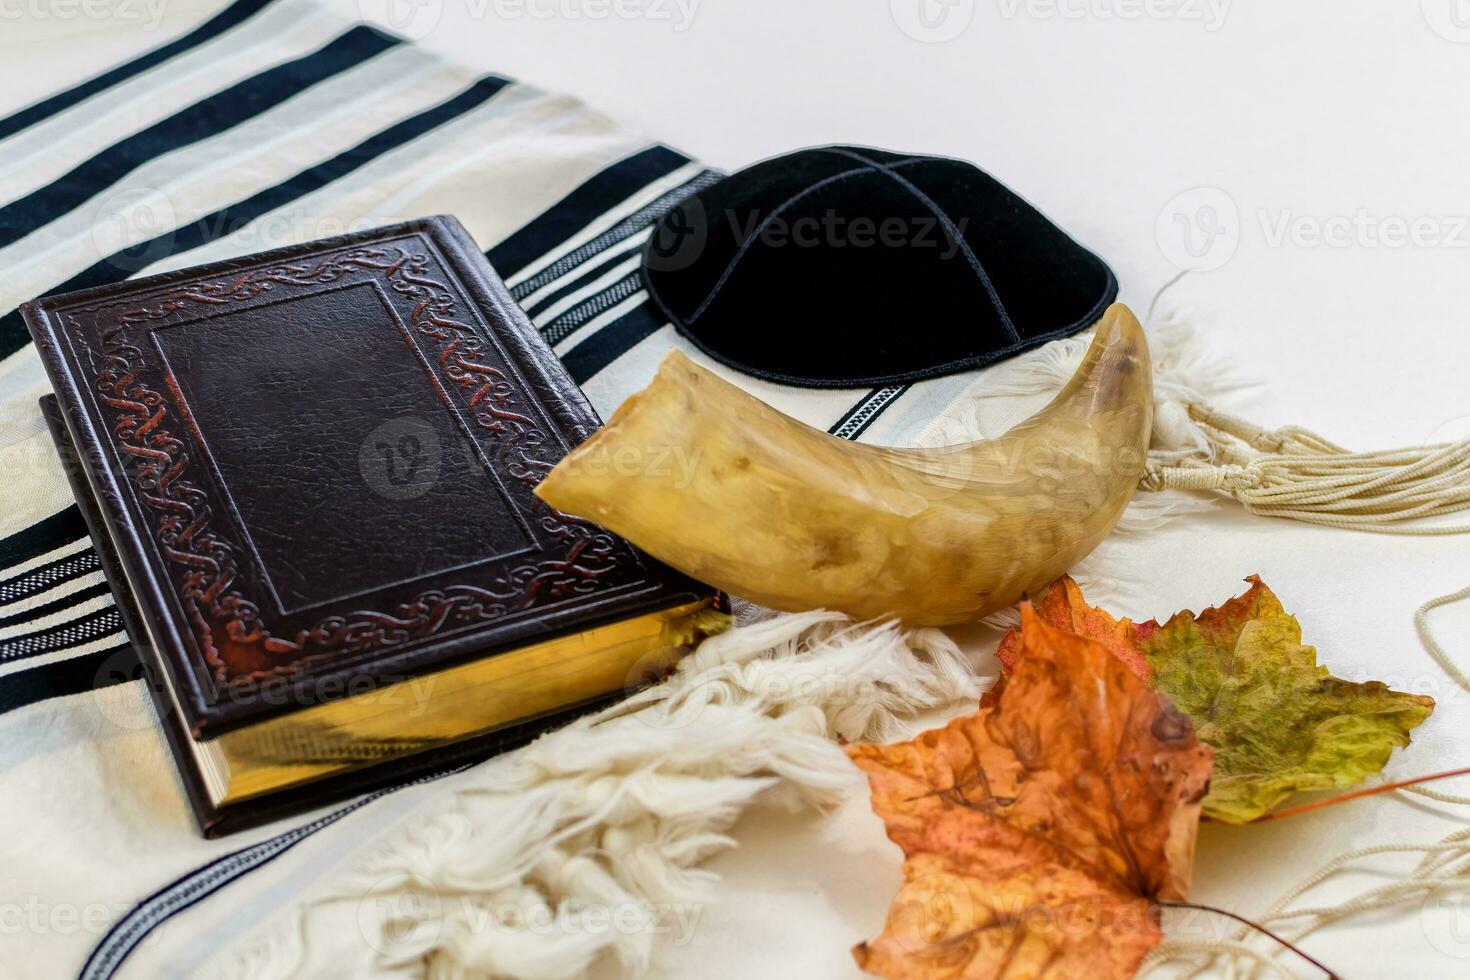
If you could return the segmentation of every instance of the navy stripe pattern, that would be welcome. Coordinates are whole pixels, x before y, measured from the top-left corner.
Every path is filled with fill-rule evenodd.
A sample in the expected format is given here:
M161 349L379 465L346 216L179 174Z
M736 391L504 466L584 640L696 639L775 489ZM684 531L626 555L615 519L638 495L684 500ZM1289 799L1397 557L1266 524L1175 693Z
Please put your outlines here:
M67 90L44 99L0 121L0 141L64 111L131 78L135 77L217 37L251 17L265 7L271 0L238 0L235 3L195 30L174 41Z
M87 529L79 508L72 504L48 518L0 541L0 569L7 569L51 551L66 544L87 536Z
M862 399L829 429L830 433L844 439L857 439L889 406L910 389L908 385L877 387Z
M0 644L0 665L84 644L117 634L123 627L115 606L110 606L64 624Z
M540 330L549 344L556 345L590 320L641 291L643 287L641 273L634 271L602 291L588 298L553 319Z
M614 268L627 262L633 255L633 249L624 249L606 258L587 263L589 267L585 272L580 274L577 281L551 289L534 301L525 301L521 304L528 315L534 319L540 317L547 308L577 291L583 283L594 281L606 274L610 273Z
M632 236L651 227L653 223L687 197L719 180L722 175L714 171L704 171L689 182L665 194L599 235L558 259L512 288L512 294L519 300L559 279L578 267Z
M141 666L131 646L124 642L92 653L31 668L0 679L0 714L54 698L89 692L141 679Z
M203 100L108 148L44 187L0 209L0 247L5 247L87 201L95 194L152 159L223 132L278 105L285 100L400 43L397 39L368 26L353 28L314 53L263 72Z
M604 327L562 356L562 361L571 377L580 385L589 381L617 359L667 324L666 319L658 313L650 301L641 305Z
M99 582L73 591L66 595L41 604L33 604L23 612L0 616L0 630L22 623L49 617L64 611L68 608L96 598L110 594L106 586ZM12 644L0 641L0 662L11 658ZM0 609L0 613L4 613L5 609Z
M82 575L100 571L100 565L96 552L89 548L84 551L40 566L11 580L0 583L0 614L4 611L3 606L24 599L30 598Z
M377 158L408 143L482 105L509 83L505 78L488 76L446 102L399 122L342 153L283 182L186 225L130 247L100 261L49 291L65 292L118 282L163 258L188 251L234 233L260 217L338 180ZM30 342L18 310L0 317L0 357Z
M504 279L511 277L573 236L585 226L590 216L600 215L644 188L691 162L689 158L663 146L653 146L616 163L581 185L569 195L496 246L486 255Z

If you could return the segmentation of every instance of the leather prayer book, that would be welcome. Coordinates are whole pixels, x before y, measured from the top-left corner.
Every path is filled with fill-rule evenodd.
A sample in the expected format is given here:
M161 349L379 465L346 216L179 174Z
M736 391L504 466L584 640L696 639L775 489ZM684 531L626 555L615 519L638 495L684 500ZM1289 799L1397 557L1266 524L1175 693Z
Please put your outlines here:
M186 792L205 834L219 834L444 770L510 747L658 675L692 644L729 624L723 596L659 563L595 524L553 511L531 492L547 471L600 424L591 407L457 221L439 217L35 301L23 309L55 389L43 407L177 760Z

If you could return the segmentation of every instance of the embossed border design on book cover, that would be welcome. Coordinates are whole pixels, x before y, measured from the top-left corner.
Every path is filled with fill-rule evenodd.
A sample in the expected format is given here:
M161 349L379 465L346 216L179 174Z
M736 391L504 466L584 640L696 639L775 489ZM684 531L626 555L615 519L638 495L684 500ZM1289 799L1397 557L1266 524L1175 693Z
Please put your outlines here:
M311 261L270 263L212 280L192 280L149 295L141 306L115 301L59 310L74 341L88 336L80 318L106 315L93 357L97 367L93 384L135 496L150 518L152 537L170 571L170 580L215 682L236 691L269 678L297 674L341 653L371 650L375 653L415 644L572 597L648 585L647 579L627 581L628 566L642 567L633 549L595 525L552 510L533 498L538 535L554 545L497 572L493 582L428 590L387 610L325 616L291 635L273 635L241 581L239 545L217 519L210 493L196 482L189 434L182 432L163 387L177 400L183 397L163 366L150 363L141 334L182 310L244 303L272 291L314 287L369 276L412 303L408 329L434 346L438 394L447 400L453 392L480 431L493 439L498 467L529 492L560 457L563 446L536 418L534 398L522 389L502 351L503 370L494 365L482 337L458 309L457 291L435 277L435 267L450 271L434 253L433 242L421 233L406 233L397 239L312 254ZM265 669L238 671L231 663L231 646L254 648L281 662Z

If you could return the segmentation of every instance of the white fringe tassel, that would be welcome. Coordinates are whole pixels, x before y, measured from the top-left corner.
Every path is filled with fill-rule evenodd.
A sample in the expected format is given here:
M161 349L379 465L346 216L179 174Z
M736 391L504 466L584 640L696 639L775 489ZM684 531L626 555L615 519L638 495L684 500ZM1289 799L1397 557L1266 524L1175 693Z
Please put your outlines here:
M1201 457L1172 462L1152 458L1140 488L1147 490L1219 491L1237 499L1250 513L1345 529L1405 535L1444 535L1470 532L1470 525L1417 524L1417 520L1470 510L1470 441L1356 454L1298 426L1267 430L1197 401L1188 403L1189 416L1208 440L1208 451Z
M784 614L707 640L663 683L510 754L445 780L342 879L262 931L266 939L226 963L221 975L252 980L271 977L558 978L579 976L594 968L631 977L645 973L657 950L656 917L666 923L696 913L715 877L696 865L734 842L725 833L756 797L783 792L790 801L827 808L861 788L862 776L848 761L837 740L892 740L916 714L975 700L983 686L957 646L939 630L853 623L837 613ZM585 928L588 913L622 917L624 928Z
M1250 513L1345 529L1404 535L1444 535L1470 532L1470 524L1424 523L1420 520L1470 510L1470 441L1373 452L1353 453L1302 427L1263 428L1212 407L1213 399L1245 384L1201 346L1193 329L1173 316L1151 318L1148 331L1155 376L1155 430L1141 489L1117 527L1123 533L1151 530L1180 514L1212 509L1204 490L1237 499ZM920 445L938 445L994 436L1025 415L1008 413L1005 426L988 425L985 412L991 399L1049 399L1072 377L1092 340L1088 333L1050 343L986 372L952 409L921 432Z

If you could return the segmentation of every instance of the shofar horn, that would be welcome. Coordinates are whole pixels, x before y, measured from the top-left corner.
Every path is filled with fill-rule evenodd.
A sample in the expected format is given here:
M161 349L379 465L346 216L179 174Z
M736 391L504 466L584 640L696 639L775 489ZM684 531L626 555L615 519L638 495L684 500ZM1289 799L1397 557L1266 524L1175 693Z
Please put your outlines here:
M997 439L939 448L893 449L852 443L795 421L675 352L667 356L650 386L626 401L604 428L557 465L535 492L552 507L599 523L684 573L738 596L779 610L835 609L861 619L895 616L911 626L967 623L1012 605L1067 572L1110 532L1137 489L1149 446L1153 409L1150 357L1142 328L1127 306L1113 305L1098 323L1092 345L1074 377L1048 406Z

